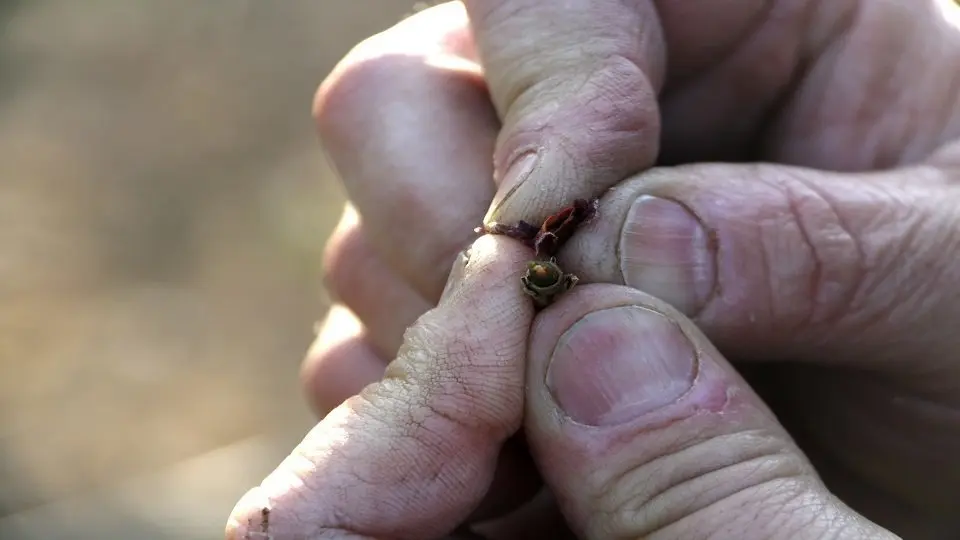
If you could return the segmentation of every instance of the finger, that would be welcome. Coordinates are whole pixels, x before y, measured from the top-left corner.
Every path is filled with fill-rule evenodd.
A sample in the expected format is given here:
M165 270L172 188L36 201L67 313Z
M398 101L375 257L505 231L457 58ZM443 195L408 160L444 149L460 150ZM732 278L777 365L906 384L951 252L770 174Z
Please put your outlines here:
M301 383L307 398L315 413L321 418L348 398L359 393L365 386L380 379L388 362L377 353L369 338L367 331L354 314L344 306L334 304L320 327L317 337L311 346L301 367Z
M957 133L957 122L938 112L955 106L956 92L951 68L932 72L918 59L934 56L939 65L952 66L957 56L957 7L948 0L922 3L837 1L832 3L748 1L704 2L584 0L559 4L546 0L466 0L493 99L505 124L496 148L496 175L501 187L485 220L512 222L521 218L535 222L578 197L595 196L620 180L649 166L656 154L661 163L755 160L759 153L769 161L803 164L834 170L867 170L914 162ZM889 84L893 81L920 81L924 84Z
M665 303L623 286L597 284L575 289L539 316L531 333L525 426L533 455L573 529L586 539L647 538L846 538L896 538L856 514L828 493L811 466L768 408L693 324Z
M348 204L338 226L327 242L324 260L324 280L326 287L334 297L357 315L366 328L369 342L380 356L388 359L394 357L402 341L404 330L432 306L391 268L377 253L369 241L364 226L354 208Z
M512 222L522 219L537 223L575 198L594 197L626 176L650 166L657 155L660 125L656 100L665 73L665 46L655 8L648 0L577 0L558 3L541 0L466 0L467 6L491 95L504 124L495 152L495 174L499 189L484 221Z
M960 248L956 234L958 193L945 170L922 166L880 173L840 174L786 166L706 164L653 170L629 180L606 196L599 207L599 218L579 231L566 247L560 261L585 281L627 284L662 299L694 319L712 341L727 354L740 358L829 360L874 369L891 369L906 376L926 377L929 388L943 383L944 370L957 368L916 364L915 359L925 356L945 358L942 352L955 350L956 334L947 322L960 316L960 275L953 259Z
M927 522L953 515L942 503L960 479L960 467L948 457L960 450L951 414L932 411L955 409L960 368L956 361L957 338L953 323L960 314L960 274L954 262L960 245L956 233L958 194L948 155L937 157L944 167L920 166L872 174L841 174L780 166L701 165L653 170L623 184L602 201L599 219L581 230L561 256L564 267L585 281L622 283L663 299L694 318L699 327L726 354L739 360L802 362L777 389L786 409L800 411L791 427L814 444L829 449L831 460L881 489L928 513ZM831 378L817 375L819 366L852 369L861 376ZM813 402L799 383L810 378L820 391Z
M404 333L429 307L423 299L379 261L366 242L356 214L348 204L343 219L328 243L326 262L328 288L351 310L338 305L332 308L304 362L301 378L310 403L321 418L346 399L358 393L366 385L380 379L387 364L386 358L394 357L402 341ZM525 446L518 441L509 441L499 459L496 473L487 496L471 516L471 520L501 515L526 501L541 485Z
M518 287L519 270L529 253L509 240L486 236L475 242L465 268L452 272L457 281L436 309L426 313L408 333L397 359L388 367L383 381L373 384L329 414L267 479L239 502L228 524L227 538L240 540L247 533L263 531L273 540L300 538L436 538L453 530L477 506L493 479L498 455L505 440L519 428L522 414L524 356L533 307ZM264 524L264 508L268 508L268 523Z
M437 301L456 253L468 246L494 192L490 159L499 123L489 101L478 64L471 61L472 40L464 11L459 3L448 3L421 12L357 47L342 61L318 91L313 111L322 142L363 220L369 242L385 262L428 301Z
M343 219L329 241L325 260L327 286L350 310L334 305L304 363L302 377L309 400L321 418L339 404L382 376L388 358L394 357L402 341L404 332L430 307L426 302L382 263L366 242L358 216L348 204ZM519 441L511 441L506 444L498 462L497 470L487 496L471 516L471 520L501 515L525 502L541 484L524 445Z

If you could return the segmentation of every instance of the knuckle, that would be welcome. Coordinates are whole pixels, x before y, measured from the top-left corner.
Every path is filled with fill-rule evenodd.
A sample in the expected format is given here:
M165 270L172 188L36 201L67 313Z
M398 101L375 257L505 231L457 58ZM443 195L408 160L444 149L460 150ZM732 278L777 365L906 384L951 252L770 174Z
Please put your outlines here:
M364 286L364 266L369 263L368 249L362 232L358 225L341 222L341 226L336 229L328 241L324 249L322 269L322 279L324 287L334 298L344 300L351 298L354 291Z
M944 267L941 263L943 250L954 251L956 242L931 215L941 215L945 206L941 200L918 199L917 193L881 184L869 184L857 179L839 179L828 189L802 172L781 176L777 182L790 209L785 214L790 223L782 227L782 231L796 230L809 262L798 272L782 267L770 287L785 286L801 293L783 297L773 313L785 321L793 321L800 338L809 343L830 339L839 332L872 335L889 330L891 321L915 317L917 313L930 312L931 300L942 296Z
M653 460L624 468L603 481L591 482L600 495L589 509L588 528L595 532L592 536L610 538L631 538L656 536L658 532L672 537L667 531L678 522L724 505L739 506L744 505L744 497L760 504L773 504L778 496L788 498L808 488L812 481L809 467L797 452L788 450L783 439L769 432L755 430L706 438Z
M516 150L529 145L530 140L551 140L573 170L595 170L594 175L604 176L601 183L609 185L653 163L659 150L660 119L656 92L647 76L636 62L623 55L613 54L599 58L588 66L573 66L553 72L527 76L515 81L514 97L509 98L511 110L517 110L507 116L509 135L499 149L501 156L513 155ZM562 101L553 98L561 95Z
M870 239L861 243L865 272L849 299L849 313L845 327L864 332L882 331L892 323L901 325L917 319L934 319L945 312L938 306L943 306L957 280L956 265L949 262L960 246L952 226L944 227L945 222L951 224L956 223L955 204L945 201L941 192L934 196L899 193L893 197L888 193L880 193L884 203L877 206L872 216L870 229L862 234ZM952 314L952 309L948 307L946 312Z
M332 358L336 353L336 348L325 344L320 346L314 345L301 362L299 373L299 384L301 392L317 417L322 418L340 403L340 399L330 399L336 391L328 385L329 378L324 376L324 372L331 362Z
M348 124L342 118L358 114L369 114L370 93L386 92L407 74L411 67L422 67L424 57L455 54L462 45L464 30L469 24L462 6L454 2L423 10L399 22L390 28L361 41L344 56L319 86L315 93L312 105L312 115L322 139L331 138Z
M841 203L805 173L784 167L761 167L760 177L777 192L780 201L777 205L781 210L776 217L763 222L766 229L762 233L767 269L771 311L776 319L796 329L819 328L837 323L849 315L851 302L867 275L871 257L858 230L852 229L853 215L861 210Z
M334 304L316 330L316 337L302 360L299 373L301 389L316 413L322 417L350 395L356 392L359 388L349 388L342 384L343 378L337 374L348 371L357 359L369 354L366 347L364 330L360 322L348 308L340 304Z
M408 51L410 45L394 27L364 40L355 46L338 62L316 90L312 104L312 114L322 139L333 135L346 124L345 119L369 110L370 92L381 92L388 83L404 73L411 56L416 56L418 51Z
M658 148L660 121L656 92L647 76L636 63L623 55L616 55L602 60L593 66L588 74L573 110L578 116L578 122L585 126L584 133L592 133L584 142L590 150L587 156L593 166L598 166L597 160L608 159L607 152L617 152L617 158L627 160L634 170L655 160ZM597 154L592 148L598 148L603 151ZM595 137L594 133L602 133L602 137ZM624 103L631 104L625 108Z
M621 54L611 54L597 58L585 65L572 65L552 72L534 73L516 80L515 96L510 102L521 107L544 106L544 111L529 111L554 115L555 119L564 120L563 114L576 115L575 121L583 121L609 129L613 127L623 131L634 133L641 129L648 129L651 117L656 118L657 108L654 90L647 76L635 62ZM558 95L557 87L576 91L564 93L566 102L557 107L551 103L540 103L540 97ZM622 103L630 103L625 108Z
M312 104L311 113L322 142L327 144L336 139L339 132L347 127L351 118L365 111L364 104L369 102L369 88L379 88L378 83L390 75L390 57L376 57L369 52L371 46L366 43L359 45L338 63L316 90Z

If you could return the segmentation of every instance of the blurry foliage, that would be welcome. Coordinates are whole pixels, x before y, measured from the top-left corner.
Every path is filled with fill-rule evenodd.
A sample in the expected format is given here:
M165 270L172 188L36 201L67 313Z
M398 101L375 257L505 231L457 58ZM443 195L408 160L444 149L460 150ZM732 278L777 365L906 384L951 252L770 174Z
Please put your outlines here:
M342 196L317 144L309 112L314 89L334 63L359 40L396 22L410 2L293 0L277 4L248 0L129 0L0 0L0 247L0 512L18 511L162 467L260 433L303 432L313 421L298 392L298 364L327 305L319 281L320 248L341 213Z

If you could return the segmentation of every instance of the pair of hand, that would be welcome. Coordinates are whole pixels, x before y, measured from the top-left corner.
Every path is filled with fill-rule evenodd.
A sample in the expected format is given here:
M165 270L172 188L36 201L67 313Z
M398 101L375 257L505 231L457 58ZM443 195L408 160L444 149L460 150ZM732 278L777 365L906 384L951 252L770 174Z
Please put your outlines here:
M319 131L352 201L327 249L327 284L338 298L304 364L304 384L322 420L273 474L238 502L227 528L228 539L435 538L466 531L464 522L490 538L895 538L955 538L960 532L960 331L960 143L960 36L955 5L945 0L733 0L717 2L630 0L468 0L432 7L356 47L321 86L314 106ZM518 278L531 252L510 238L484 236L462 254L480 220L536 222L575 198L602 195L598 218L578 232L561 254L560 264L586 282L537 315Z

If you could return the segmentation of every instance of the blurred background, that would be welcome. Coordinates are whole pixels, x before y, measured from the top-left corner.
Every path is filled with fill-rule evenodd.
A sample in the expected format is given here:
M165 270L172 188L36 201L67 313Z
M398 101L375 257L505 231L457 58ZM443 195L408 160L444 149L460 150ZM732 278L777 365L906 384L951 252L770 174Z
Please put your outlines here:
M269 472L315 422L297 386L299 363L328 304L319 281L322 245L339 216L343 197L316 141L309 112L314 91L327 72L356 42L397 22L415 7L411 0L204 0L0 0L0 361L0 538L21 540L98 539L220 539L228 513L240 495Z

